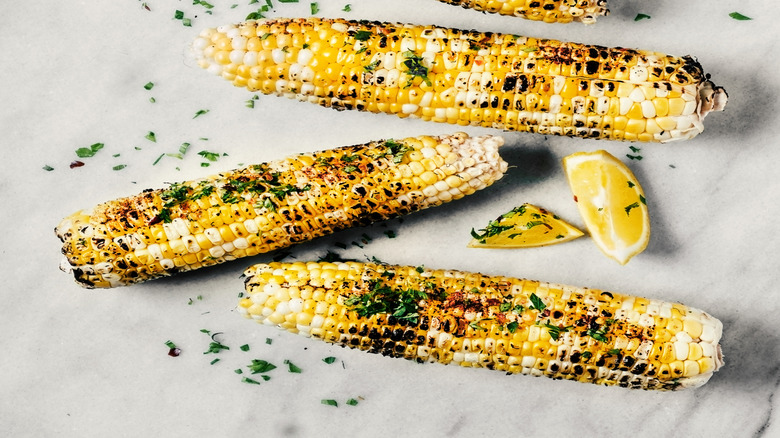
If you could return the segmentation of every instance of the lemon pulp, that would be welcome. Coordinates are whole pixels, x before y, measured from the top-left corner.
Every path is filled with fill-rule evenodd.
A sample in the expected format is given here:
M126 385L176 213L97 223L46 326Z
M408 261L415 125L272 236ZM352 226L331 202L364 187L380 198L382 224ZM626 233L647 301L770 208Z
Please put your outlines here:
M617 158L605 151L600 150L593 152L583 152L570 155L563 159L564 170L579 210L588 231L597 245L606 255L623 264L644 250L649 242L650 230L649 216L644 193L637 179L628 167Z

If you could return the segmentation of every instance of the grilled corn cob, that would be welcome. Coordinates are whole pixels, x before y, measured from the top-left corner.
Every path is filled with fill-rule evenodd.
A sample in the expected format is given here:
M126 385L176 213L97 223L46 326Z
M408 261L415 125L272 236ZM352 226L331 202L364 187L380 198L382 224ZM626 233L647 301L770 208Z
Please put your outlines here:
M356 263L295 262L254 265L245 271L246 294L237 307L241 313L262 323L277 326L291 332L374 353L426 362L490 368L507 372L634 388L670 390L700 386L723 364L719 345L722 329L720 321L699 310L681 305L603 291L497 276L409 267Z
M294 98L337 109L354 109L463 125L473 125L546 134L631 141L660 142L692 138L703 130L702 121L708 112L722 109L726 101L726 92L709 81L698 63L690 57L679 58L660 53L435 27L332 19L310 18L255 21L204 30L192 44L200 66L250 91Z
M64 270L72 272L77 282L89 288L125 285L270 251L348 228L394 217L463 197L487 186L502 177L508 166L497 153L502 137L486 136L473 138L459 134L437 137L423 136L396 141L390 140L339 148L311 154L301 154L220 174L199 180L173 184L166 189L148 190L140 194L103 203L90 210L78 212L65 218L54 231L63 242Z
M581 22L587 24L592 24L596 22L598 16L608 15L607 0L494 0L490 1L482 0L438 0L449 4L484 12L497 13L504 15L510 15L537 21L543 21L549 23L556 23Z

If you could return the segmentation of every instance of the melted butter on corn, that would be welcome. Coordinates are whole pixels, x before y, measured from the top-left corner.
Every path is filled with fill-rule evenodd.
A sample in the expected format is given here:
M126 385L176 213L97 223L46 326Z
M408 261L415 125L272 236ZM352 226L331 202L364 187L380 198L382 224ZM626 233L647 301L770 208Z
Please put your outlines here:
M80 211L64 219L54 230L63 243L63 270L72 272L77 282L86 287L109 287L130 284L275 250L354 226L365 225L461 198L486 187L502 177L508 166L497 153L504 139L494 136L472 137L459 133L440 137L425 136L376 142L293 156L192 181L176 183L165 189L147 190L140 194L103 203L90 210Z
M605 47L495 33L484 33L438 27L332 19L310 18L302 19L272 19L206 29L194 41L193 48L200 67L250 91L287 97L338 109L352 109L461 125L472 125L556 135L644 142L664 142L691 138L703 131L703 119L709 112L723 109L728 98L724 90L710 82L697 61L690 57L677 57L649 51Z
M670 390L702 386L723 363L719 345L722 329L720 321L702 311L682 305L603 291L499 276L489 276L466 272L359 263L296 262L261 264L250 267L245 273L246 294L239 302L240 313L259 322L305 336L388 356L467 367L484 367L501 371L631 388Z

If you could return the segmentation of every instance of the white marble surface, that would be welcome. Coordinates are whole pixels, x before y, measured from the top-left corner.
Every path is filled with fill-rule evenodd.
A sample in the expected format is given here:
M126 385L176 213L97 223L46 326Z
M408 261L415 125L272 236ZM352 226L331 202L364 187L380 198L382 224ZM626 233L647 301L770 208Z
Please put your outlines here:
M731 96L725 112L709 115L703 135L684 143L641 146L642 161L629 161L644 187L652 214L653 234L648 250L623 267L605 258L587 238L547 248L506 252L466 249L468 230L525 201L542 205L581 226L558 162L570 152L603 148L628 161L629 144L507 133L503 156L514 166L496 186L464 200L381 225L345 232L291 249L293 258L317 258L330 249L352 258L376 257L387 262L461 269L595 287L685 303L708 311L723 320L726 366L700 389L676 393L644 392L394 360L300 338L240 318L234 310L242 284L238 277L247 264L270 260L272 254L119 290L86 291L58 270L60 244L51 231L61 218L80 208L161 184L295 153L389 137L453 132L455 127L378 115L340 112L274 97L260 97L253 110L243 104L251 95L199 70L189 58L188 45L201 28L242 20L256 5L215 0L212 15L188 1L148 0L149 12L137 0L57 2L33 0L4 4L0 26L2 54L0 118L2 225L0 308L0 427L4 436L243 436L534 436L780 436L776 394L779 381L778 246L780 130L778 32L771 1L657 0L653 2L611 0L613 14L594 25L548 25L469 11L428 0L361 0L342 13L346 0L319 0L320 15L448 25L694 55ZM245 384L233 370L261 358L280 365L260 386ZM69 169L75 149L101 141L106 146L80 168ZM280 4L268 16L309 16L309 3ZM204 356L210 339L199 330L218 331L230 351ZM228 154L204 170L196 153L202 149ZM183 160L167 157L152 165L161 153L176 153L182 141L193 143ZM341 250L335 243L356 241L364 233L373 239L368 245ZM167 339L184 350L178 359L167 356ZM190 28L173 19L176 8L193 20ZM304 369L292 375L281 367L286 358ZM736 9L755 20L738 22L727 15ZM340 401L338 409L320 403L322 398ZM143 138L149 130L156 133L156 144ZM339 358L332 366L321 361L328 355ZM395 240L383 236L386 228L397 232ZM494 131L466 128L471 135ZM651 17L635 23L637 12ZM360 397L357 407L343 402ZM201 108L210 112L192 119Z

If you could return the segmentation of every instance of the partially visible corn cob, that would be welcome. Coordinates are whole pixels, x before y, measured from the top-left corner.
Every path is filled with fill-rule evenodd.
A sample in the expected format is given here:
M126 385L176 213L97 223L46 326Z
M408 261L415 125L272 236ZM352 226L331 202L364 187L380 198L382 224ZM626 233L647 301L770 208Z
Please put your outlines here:
M291 332L375 353L418 361L495 369L501 371L633 388L670 390L701 386L723 363L719 344L722 322L702 311L681 305L597 290L499 276L411 267L356 263L295 262L254 265L245 271L246 294L240 301L238 309L244 315L265 324L274 325Z
M701 132L707 112L721 110L726 102L726 92L708 80L700 65L691 57L676 57L654 52L580 44L500 34L421 26L335 19L310 18L306 19L272 19L203 30L193 45L199 64L211 72L253 92L279 95L338 109L354 109L434 121L558 135L631 141L662 142L692 138Z
M457 199L488 186L501 177L508 167L497 152L503 141L502 137L486 136L473 138L459 132L454 135L435 137L426 136L374 142L308 154L301 154L197 180L173 184L167 189L147 190L138 195L106 202L86 211L80 211L64 219L54 230L63 243L64 270L72 271L77 282L88 288L126 285L289 246L353 226L365 225Z
M516 16L532 20L550 23L558 23L581 22L587 24L592 24L596 22L598 16L608 15L607 0L438 0L450 4L479 11Z

